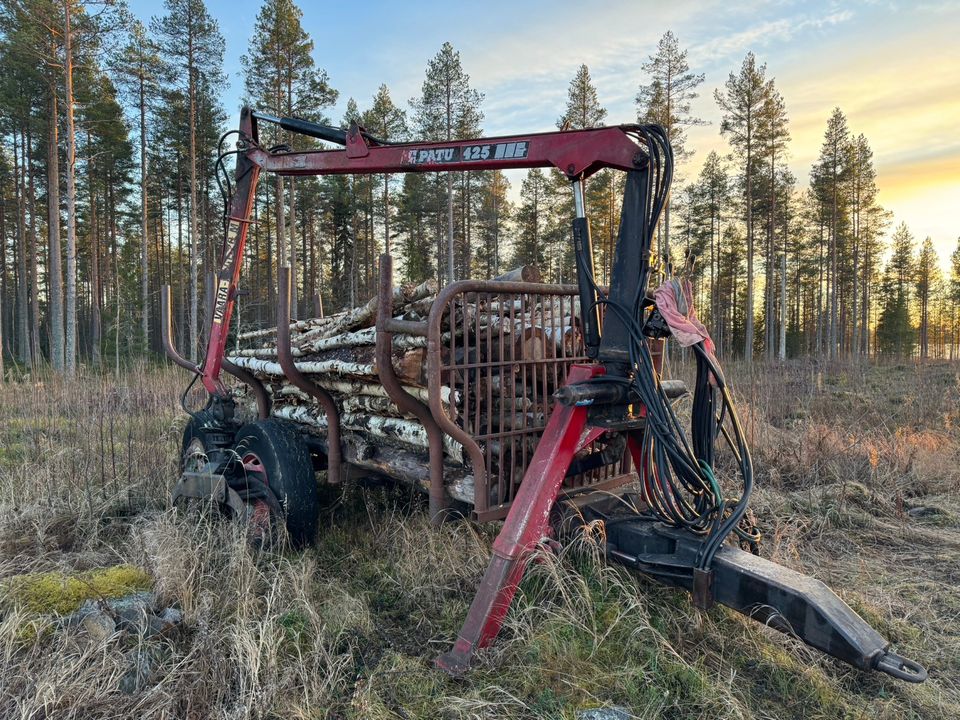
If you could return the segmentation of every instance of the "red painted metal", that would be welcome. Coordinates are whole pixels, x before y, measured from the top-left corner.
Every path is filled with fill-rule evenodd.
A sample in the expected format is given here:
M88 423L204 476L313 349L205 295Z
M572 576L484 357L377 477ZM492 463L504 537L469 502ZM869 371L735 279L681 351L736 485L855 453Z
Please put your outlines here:
M633 170L647 162L646 151L632 125L467 140L379 145L370 143L355 124L346 134L346 147L342 149L271 153L259 146L256 119L250 108L242 108L240 121L241 151L237 154L236 179L214 296L212 319L204 361L199 370L204 387L213 395L228 395L220 377L258 178L261 170L286 175L314 175L470 171L518 168L555 167L571 178L586 177L604 168ZM174 360L186 367L173 353Z
M206 352L201 374L201 381L208 392L222 397L228 394L221 380L220 375L243 260L243 256L260 168L246 153L239 153L237 157L236 174L236 190L232 201L224 244L222 249L213 306L213 313ZM257 134L255 121L249 108L244 108L241 113L240 132L245 141L256 144Z
M551 510L575 454L584 445L587 416L587 407L555 406L502 528L493 545L493 556L454 647L436 660L437 666L456 675L468 669L474 651L490 644L499 632L521 579L529 554L547 534ZM602 366L577 364L571 367L566 383L583 382L604 373Z
M520 168L555 167L570 177L588 176L605 167L627 170L635 169L646 160L645 150L635 139L629 126L611 127L444 142L414 143L370 146L359 132L348 132L346 149L272 153L258 147L247 153L251 160L263 170L284 175L308 175L467 171Z

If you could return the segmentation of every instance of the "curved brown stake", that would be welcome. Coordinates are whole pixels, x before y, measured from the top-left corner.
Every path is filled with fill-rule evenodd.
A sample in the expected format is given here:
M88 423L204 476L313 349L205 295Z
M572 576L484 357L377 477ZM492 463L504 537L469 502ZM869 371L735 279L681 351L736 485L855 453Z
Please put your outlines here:
M262 383L249 371L236 365L224 357L222 369L250 387L254 395L257 405L259 418L264 419L269 418L272 404L270 397Z
M197 365L185 359L174 346L172 338L172 323L171 290L170 285L161 285L161 338L164 351L168 358L181 367L196 374L200 374Z
M317 400L323 408L327 418L327 432L328 448L327 452L328 480L329 484L339 484L342 458L341 450L339 410L330 394L312 382L297 369L291 353L290 336L290 299L291 287L289 266L284 266L280 269L277 323L277 345L278 361L284 373L295 386Z
M442 431L428 408L404 389L394 371L392 359L392 333L386 329L392 317L392 256L384 254L380 256L380 281L376 328L376 364L380 380L389 397L403 412L414 415L424 427L428 438L430 487L429 492L429 512L432 524L438 525L442 522L450 502L443 481L443 458Z

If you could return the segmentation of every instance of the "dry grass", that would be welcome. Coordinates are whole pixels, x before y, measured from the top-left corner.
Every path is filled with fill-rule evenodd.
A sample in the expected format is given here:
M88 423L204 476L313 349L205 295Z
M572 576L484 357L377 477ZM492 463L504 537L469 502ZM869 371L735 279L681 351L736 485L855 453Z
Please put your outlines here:
M533 564L500 641L465 680L455 681L432 669L430 660L451 642L465 614L497 528L460 523L432 531L417 500L403 490L349 488L326 499L319 544L305 552L255 552L240 529L208 518L178 517L164 508L174 476L182 417L177 405L183 374L143 368L115 381L97 377L8 386L0 403L0 581L30 572L74 574L125 563L148 572L163 601L183 608L186 620L179 633L147 641L121 634L100 642L79 629L61 629L9 601L0 618L0 718L574 718L578 709L616 704L640 718L947 718L960 716L960 383L955 366L826 368L790 364L784 369L731 370L753 441L760 487L754 506L766 534L764 554L823 579L891 639L902 653L929 666L932 679L921 687L855 671L721 608L696 613L684 594L661 588L603 564L587 541ZM139 673L137 691L121 692L121 677Z

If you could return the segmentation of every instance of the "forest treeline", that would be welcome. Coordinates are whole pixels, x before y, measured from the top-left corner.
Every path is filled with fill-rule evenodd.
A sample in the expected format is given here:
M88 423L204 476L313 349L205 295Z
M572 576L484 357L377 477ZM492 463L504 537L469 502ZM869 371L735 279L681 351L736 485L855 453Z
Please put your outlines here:
M42 366L73 374L79 362L115 364L158 349L159 286L173 286L177 344L195 359L203 339L204 274L214 268L223 232L223 205L215 167L227 121L223 36L203 0L167 0L157 17L136 19L121 5L62 0L0 0L0 364L21 370ZM668 130L681 176L659 230L659 268L680 267L689 251L699 258L693 272L699 310L725 356L755 358L806 355L835 359L878 356L956 357L960 338L960 243L950 259L938 257L931 237L920 241L878 204L878 181L868 138L850 126L839 107L827 114L822 146L804 187L787 167L791 151L788 105L766 65L751 52L714 93L728 152L708 154L698 175L688 176L687 128L702 123L690 110L705 81L671 31L665 34L636 75L622 80L636 88L636 118L610 118L584 64L571 79L566 106L557 108L559 129L577 129L624 121L658 122ZM571 236L572 195L568 181L556 171L530 170L515 193L501 172L286 178L264 176L258 189L239 302L241 323L272 324L278 266L292 265L296 290L293 311L302 316L357 304L374 294L378 254L391 251L405 280L487 278L521 263L536 263L550 281L574 282ZM482 136L484 93L475 89L455 47L446 42L428 62L419 96L397 99L384 84L372 98L348 99L344 117L329 116L340 95L317 58L293 0L266 0L256 19L242 64L243 102L266 112L346 126L355 121L383 140L444 140ZM585 183L601 282L605 280L618 227L623 175L603 170ZM262 129L262 145L305 148L315 141L268 126Z

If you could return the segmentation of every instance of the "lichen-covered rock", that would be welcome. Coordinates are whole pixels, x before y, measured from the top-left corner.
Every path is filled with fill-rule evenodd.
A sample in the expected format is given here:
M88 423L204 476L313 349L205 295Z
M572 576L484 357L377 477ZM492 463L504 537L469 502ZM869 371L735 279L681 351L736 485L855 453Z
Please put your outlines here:
M70 575L59 572L31 573L12 577L0 584L0 603L37 615L66 615L77 611L85 601L124 597L152 587L152 579L145 571L130 565L117 565Z

